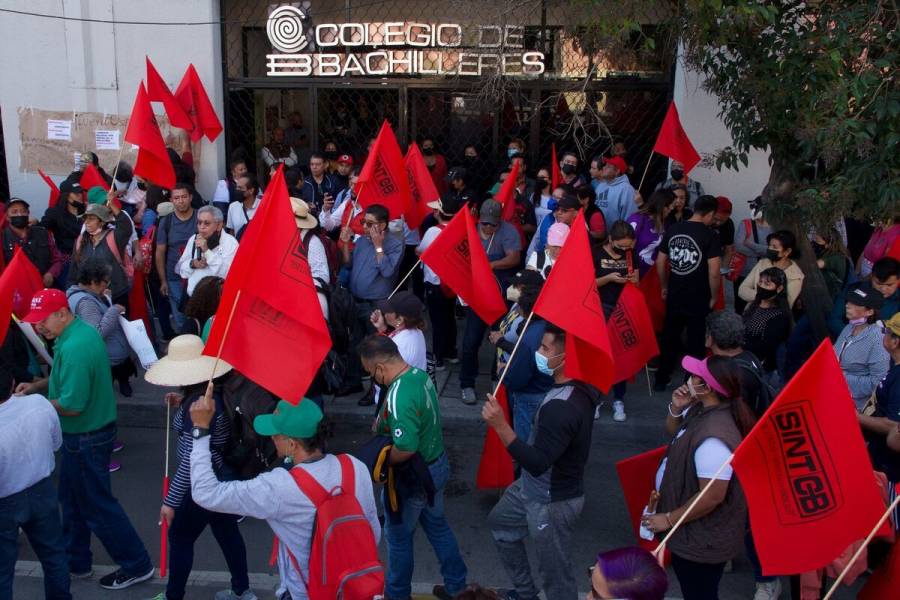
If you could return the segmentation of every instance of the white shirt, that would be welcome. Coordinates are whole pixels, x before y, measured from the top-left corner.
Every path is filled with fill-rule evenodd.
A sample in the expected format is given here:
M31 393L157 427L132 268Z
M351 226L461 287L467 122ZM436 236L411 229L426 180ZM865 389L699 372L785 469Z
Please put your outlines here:
M226 227L236 234L238 232L252 219L260 203L258 196L250 209L245 209L242 202L234 202L229 205L226 222Z
M555 262L555 260L544 250L544 264L542 269L538 269L538 253L536 252L532 253L529 257L526 264L526 268L540 273L543 278L546 279L549 272Z
M333 231L347 225L347 219L344 218L344 214L347 204L350 200L350 194L345 191L340 193L338 198L344 197L343 201L335 204L330 211L321 210L319 216L320 223L323 228L328 231ZM354 203L352 208L349 220L355 218L363 209L358 203ZM353 242L358 236L354 235Z
M715 476L717 480L730 481L734 470L730 465L724 468L720 474L716 476L719 469L730 457L732 453L720 438L710 437L703 441L697 448L694 454L694 463L698 479L711 479ZM663 479L667 463L667 456L661 462L656 475L656 489L659 490ZM678 434L678 438L685 431L681 430Z
M426 231L417 247L417 254L421 255L431 244L435 240L442 230L436 226L432 226ZM433 285L440 285L440 279L428 265L423 262L424 276L424 281Z
M427 371L426 344L424 334L421 329L405 329L394 332L391 337L398 349L399 353L405 362L411 366L419 369L422 371Z
M219 482L213 471L209 445L210 436L194 441L191 454L191 489L193 501L211 511L245 515L266 521L280 541L278 549L277 562L281 582L276 593L278 598L287 590L295 600L308 600L306 588L292 564L287 548L291 551L303 573L303 577L308 579L308 564L315 513L315 506L299 489L294 479L286 469L278 468L247 481ZM377 546L381 532L374 496L371 475L364 464L351 456L355 473L355 495L372 529ZM327 491L340 484L341 470L337 457L330 454L318 461L295 466L307 470Z
M60 448L62 441L59 418L51 403L40 393L22 396L12 396L0 405L0 498L4 498L28 488L49 476L54 470L54 452Z
M207 263L207 267L200 269L194 269L191 264L196 234L191 236L187 242L183 252L176 264L175 271L183 278L188 279L187 290L188 295L191 296L198 282L206 276L226 277L238 247L238 242L234 237L223 230L221 233L220 242L215 248L204 252L203 257Z

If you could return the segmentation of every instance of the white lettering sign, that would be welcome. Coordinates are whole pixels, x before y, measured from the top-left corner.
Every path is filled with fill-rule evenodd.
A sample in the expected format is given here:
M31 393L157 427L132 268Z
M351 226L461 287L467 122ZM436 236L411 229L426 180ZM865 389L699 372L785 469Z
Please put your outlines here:
M98 150L120 150L120 130L95 130L95 148Z
M72 137L71 129L72 127L72 121L68 120L59 120L47 119L47 136L48 140L71 141Z

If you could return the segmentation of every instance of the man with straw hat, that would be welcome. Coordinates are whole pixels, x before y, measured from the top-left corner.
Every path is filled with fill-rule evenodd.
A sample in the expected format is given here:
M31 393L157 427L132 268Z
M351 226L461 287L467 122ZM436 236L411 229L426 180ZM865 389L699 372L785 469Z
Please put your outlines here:
M98 331L73 315L70 311L65 293L54 289L43 289L31 299L30 311L22 320L33 325L44 338L55 340L53 363L49 377L16 386L16 394L45 393L58 412L61 425L64 450L61 454L59 493L71 575L75 578L86 578L92 576L91 532L95 534L120 568L100 579L101 588L119 590L150 579L154 572L148 553L120 504L112 493L108 468L116 433L116 407L106 347Z
M166 401L177 409L171 424L177 435L176 454L177 466L160 511L160 521L165 520L168 526L169 556L169 572L166 590L153 600L179 600L185 597L185 590L192 567L195 542L208 524L223 553L231 575L232 588L216 593L215 600L256 600L257 596L250 590L245 545L239 529L237 515L210 511L198 505L191 496L191 466L190 457L194 441L202 436L208 436L211 441L211 457L207 458L209 465L222 480L234 479L224 460L222 451L228 444L230 433L229 424L218 389L214 390L215 418L200 425L191 421L191 406L204 395L210 375L215 383L233 369L223 361L202 354L204 343L197 335L183 335L173 338L168 347L168 354L152 365L145 375L147 382L162 386L181 386L181 393L166 394Z

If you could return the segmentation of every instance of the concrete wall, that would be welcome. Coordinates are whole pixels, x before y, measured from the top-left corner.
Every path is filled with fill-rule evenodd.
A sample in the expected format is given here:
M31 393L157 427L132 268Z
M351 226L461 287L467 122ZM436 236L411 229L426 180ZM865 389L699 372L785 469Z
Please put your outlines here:
M219 0L155 0L148 2L129 0L16 0L4 3L4 8L35 13L118 22L117 25L0 13L0 71L5 75L0 81L0 104L11 193L33 202L33 214L42 215L48 196L48 189L37 173L20 171L18 109L22 107L50 110L126 114L130 112L139 83L145 76L144 56L149 55L158 71L172 88L176 87L189 61L195 65L220 118L224 123L219 25L133 25L120 22L217 22L219 18ZM198 188L205 197L211 197L216 181L224 171L224 138L222 134L213 145L205 140L201 141ZM162 106L156 103L155 110L162 115ZM111 173L114 165L102 164Z

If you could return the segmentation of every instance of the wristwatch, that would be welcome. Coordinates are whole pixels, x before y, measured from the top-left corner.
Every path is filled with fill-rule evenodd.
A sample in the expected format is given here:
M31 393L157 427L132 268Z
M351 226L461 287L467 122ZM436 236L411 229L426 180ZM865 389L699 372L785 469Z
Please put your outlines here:
M192 436L194 440L198 440L203 437L210 435L210 430L207 428L196 427L196 426L192 428Z
M383 248L379 248L381 247L375 249L376 253L381 254L383 253Z

